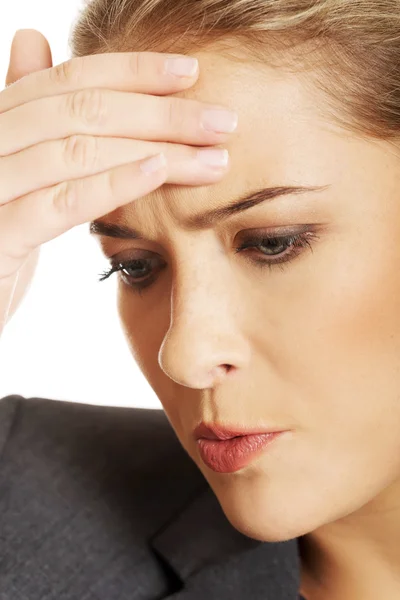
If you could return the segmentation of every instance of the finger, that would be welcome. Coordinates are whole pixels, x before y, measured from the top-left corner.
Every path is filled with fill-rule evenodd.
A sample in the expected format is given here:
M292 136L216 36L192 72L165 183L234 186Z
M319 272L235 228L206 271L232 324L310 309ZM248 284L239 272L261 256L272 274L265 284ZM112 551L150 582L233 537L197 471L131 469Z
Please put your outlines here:
M1 211L0 252L2 258L0 268L0 279L14 272L24 258L39 246L55 238L73 227L98 218L119 207L140 197L145 196L160 186L166 181L168 174L167 166L163 166L157 171L147 174L142 171L142 164L148 160L133 162L87 178L64 182L55 186L34 192L2 207Z
M9 66L6 78L6 85L9 86L29 74L52 67L52 59L51 50L48 41L40 32L33 29L23 29L17 31L14 37L11 45Z
M9 322L28 291L36 268L38 263L41 248L39 247L29 255L20 267L13 274L8 277L0 279L0 338L3 329L7 322Z
M40 99L13 109L0 115L0 156L8 155L35 144L52 139L59 139L78 134L86 134L200 145L211 145L226 142L229 133L235 129L237 121L224 107L184 98L174 97L165 97L108 90L90 89L69 94ZM215 124L215 129L205 129L212 126L209 117L205 117L204 112L210 109L218 113L218 120Z
M0 95L0 113L37 99L89 88L100 88L160 95L166 95L174 93L192 86L198 78L199 72L198 68L191 76L181 77L165 72L165 61L170 58L185 58L181 55L150 52L127 52L125 53L106 53L74 58L53 67L38 72L24 78L5 90Z
M215 151L221 150L228 161L227 150L208 148L199 149L194 146L118 138L107 138L82 135L35 145L22 151L0 159L0 180L3 184L0 188L0 205L13 201L27 194L56 184L63 181L86 177L128 163L143 159L163 151L169 165L167 182L182 185L202 185L219 181L225 174L228 163L221 160L213 163L205 162L205 158L215 157Z

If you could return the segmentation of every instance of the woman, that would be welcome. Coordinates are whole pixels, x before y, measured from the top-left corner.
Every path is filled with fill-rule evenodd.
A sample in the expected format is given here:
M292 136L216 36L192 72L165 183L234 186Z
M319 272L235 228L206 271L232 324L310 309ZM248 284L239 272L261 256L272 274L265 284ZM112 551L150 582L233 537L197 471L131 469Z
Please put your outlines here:
M399 264L400 1L394 0L228 0L93 1L83 10L70 38L74 60L52 70L47 43L38 33L25 32L35 46L21 67L22 37L12 54L8 84L39 68L1 93L1 273L3 314L13 314L30 278L40 244L81 222L91 221L90 230L110 261L110 273L118 272L118 307L128 344L165 411L85 406L12 396L2 400L3 456L1 475L2 552L0 589L4 598L234 599L367 600L400 598L400 375ZM198 58L199 70L181 79L162 74L165 52ZM230 164L207 167L194 160L199 147L228 150ZM164 151L167 165L143 176L137 160ZM215 123L202 121L204 108L230 108L240 117L225 115ZM15 176L33 161L36 180ZM34 125L45 108L50 116L48 130ZM76 94L77 90L95 87L106 91ZM75 135L87 133L89 145Z

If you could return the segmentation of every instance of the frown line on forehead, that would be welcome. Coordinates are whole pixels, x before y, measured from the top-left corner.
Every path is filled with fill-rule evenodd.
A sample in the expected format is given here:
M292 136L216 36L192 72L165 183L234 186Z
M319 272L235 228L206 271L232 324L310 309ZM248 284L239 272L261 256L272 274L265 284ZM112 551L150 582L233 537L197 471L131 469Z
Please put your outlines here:
M188 217L181 225L187 230L197 230L211 227L219 222L227 219L232 216L265 202L272 202L280 197L292 194L302 194L312 192L320 192L331 186L326 185L324 186L277 186L259 189L236 199L232 202L224 206L213 209ZM128 226L110 223L98 219L90 223L90 234L125 239L130 239L139 240L143 239L142 235L136 230Z

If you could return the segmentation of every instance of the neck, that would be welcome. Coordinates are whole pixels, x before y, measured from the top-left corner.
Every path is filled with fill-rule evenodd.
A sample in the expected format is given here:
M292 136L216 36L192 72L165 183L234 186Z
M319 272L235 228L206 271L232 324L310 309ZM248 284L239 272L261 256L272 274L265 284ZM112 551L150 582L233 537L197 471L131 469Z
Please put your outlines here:
M363 507L358 511L322 527L299 538L299 546L301 565L301 587L300 592L306 600L376 600L381 597L387 600L399 600L400 594L400 491L397 486L397 495L393 489Z

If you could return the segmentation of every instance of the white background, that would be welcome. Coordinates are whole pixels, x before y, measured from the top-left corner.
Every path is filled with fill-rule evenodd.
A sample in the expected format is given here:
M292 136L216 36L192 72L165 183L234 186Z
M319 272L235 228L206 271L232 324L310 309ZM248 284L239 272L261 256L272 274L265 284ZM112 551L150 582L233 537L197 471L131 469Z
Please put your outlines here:
M95 240L90 237L87 223L75 228L43 246L39 263L33 283L18 310L7 325L0 338L0 398L10 394L20 394L26 397L39 397L95 404L157 408L162 408L161 404L131 355L121 328L116 308L116 274L102 282L97 282L98 275L109 266ZM82 5L80 0L15 0L8 4L0 20L0 90L4 89L12 39L17 29L30 28L39 30L50 42L54 66L71 58L68 42L69 33Z

